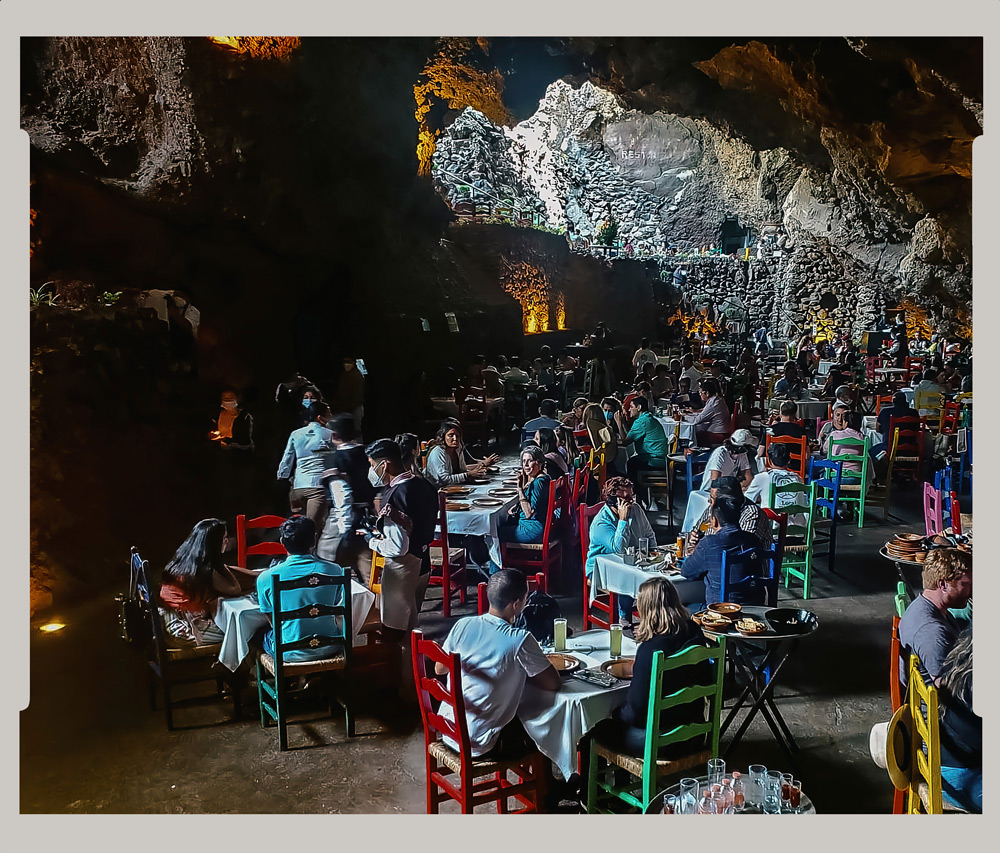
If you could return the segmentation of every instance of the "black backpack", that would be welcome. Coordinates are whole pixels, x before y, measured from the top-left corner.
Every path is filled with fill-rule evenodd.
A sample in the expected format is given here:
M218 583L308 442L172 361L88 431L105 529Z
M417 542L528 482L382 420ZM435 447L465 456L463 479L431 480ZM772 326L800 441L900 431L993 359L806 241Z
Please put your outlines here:
M525 606L515 621L514 627L524 629L530 632L540 644L552 644L554 637L554 620L563 616L556 600L545 593L536 590L529 593Z

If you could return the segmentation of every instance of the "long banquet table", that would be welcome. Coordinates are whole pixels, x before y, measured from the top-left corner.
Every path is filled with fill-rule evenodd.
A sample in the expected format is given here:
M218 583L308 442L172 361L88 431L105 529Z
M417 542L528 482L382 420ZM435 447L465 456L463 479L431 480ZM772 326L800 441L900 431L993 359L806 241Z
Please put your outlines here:
M516 493L513 497L503 499L504 503L497 507L478 507L471 502L477 498L493 498L488 492L492 489L505 488L516 489L516 487L502 484L502 478L512 478L516 475L508 471L502 476L493 474L489 482L470 486L472 490L468 495L454 495L452 500L469 504L469 510L447 510L448 534L479 536L483 537L491 558L497 565L501 565L500 543L498 536L499 525L517 501Z

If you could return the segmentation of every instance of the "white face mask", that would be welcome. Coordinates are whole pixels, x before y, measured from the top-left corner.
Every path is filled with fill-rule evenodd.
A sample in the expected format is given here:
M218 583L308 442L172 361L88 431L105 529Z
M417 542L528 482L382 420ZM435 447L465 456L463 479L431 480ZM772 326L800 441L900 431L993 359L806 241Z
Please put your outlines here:
M233 400L224 400L220 402L223 409L232 410L237 408L237 402Z
M377 475L375 468L373 467L369 469L367 476L369 481L372 486L377 488L383 485L382 477L378 474Z

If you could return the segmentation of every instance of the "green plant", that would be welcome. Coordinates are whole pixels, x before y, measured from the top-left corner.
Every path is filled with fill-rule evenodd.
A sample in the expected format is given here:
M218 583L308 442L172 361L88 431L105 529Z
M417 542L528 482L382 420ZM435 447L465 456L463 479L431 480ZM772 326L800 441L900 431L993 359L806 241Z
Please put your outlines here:
M47 282L37 289L29 288L29 302L32 307L36 307L40 305L54 305L58 301L59 296L53 292L46 290L52 282Z
M111 292L105 291L100 298L101 303L106 306L112 306L118 302L122 295L122 292Z

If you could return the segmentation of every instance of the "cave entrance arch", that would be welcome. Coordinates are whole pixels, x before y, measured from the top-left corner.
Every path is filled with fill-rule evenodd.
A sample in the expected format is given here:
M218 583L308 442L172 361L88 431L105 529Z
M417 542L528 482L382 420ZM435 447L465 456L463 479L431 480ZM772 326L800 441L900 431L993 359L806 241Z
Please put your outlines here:
M719 234L719 243L722 254L727 255L735 253L749 246L751 241L751 230L748 225L745 229L740 223L736 215L726 217L721 224Z

